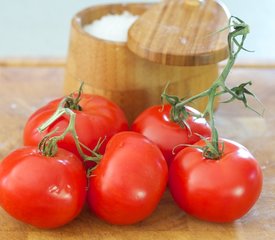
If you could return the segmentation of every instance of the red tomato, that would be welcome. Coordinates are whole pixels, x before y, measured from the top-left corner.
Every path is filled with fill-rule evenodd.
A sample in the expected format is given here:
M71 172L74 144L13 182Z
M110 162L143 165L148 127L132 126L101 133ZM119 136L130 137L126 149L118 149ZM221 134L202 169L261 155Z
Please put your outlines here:
M126 118L124 114L120 108L112 102L105 98L104 97L86 94L82 94L79 104L81 106L81 110L73 110L76 114L76 122L75 126L79 141L91 149L93 149L97 144L100 138L106 138L101 147L99 152L104 153L106 144L111 137L116 133L120 131L127 130L128 126ZM37 146L45 135L57 128L60 129L54 135L59 135L64 132L69 122L69 116L65 115L62 116L52 124L44 131L42 133L38 132L37 128L48 119L56 110L59 104L62 99L56 99L39 109L30 116L25 126L24 133L24 145ZM58 142L58 146L72 152L80 157L74 142L73 138L69 133L64 140ZM82 149L86 154L90 153Z
M205 159L202 155L202 151L199 149L188 147L180 151L176 156L169 169L169 187L172 195L176 203L187 213L200 219L213 222L230 222L240 218L250 210L260 195L262 187L262 174L261 169L257 161L245 147L235 142L225 139L221 139L224 143L224 151L219 160ZM205 146L205 142L201 140L195 145Z
M190 126L191 132L185 127L185 128L180 127L178 124L170 120L170 113L171 107L169 104L163 105L158 105L148 108L137 117L132 126L132 130L138 132L142 134L152 141L156 143L162 152L169 166L174 158L173 149L176 153L185 147L178 145L183 144L192 144L201 139L197 134L207 137L211 136L211 131L209 126L204 118L200 118L190 117L187 120L188 125ZM198 111L190 107L186 107L188 111L198 114L200 113Z
M85 201L87 182L85 170L80 160L73 154L63 149L59 149L55 157L44 157L35 147L25 147L16 150L3 159L0 165L0 204L10 215L19 220L40 228L53 228L61 226L69 222L79 214L83 206Z
M88 203L91 210L98 216L109 223L123 225L136 223L148 217L156 208L166 188L168 175L168 171L166 162L161 152L155 144L140 134L132 132L123 132L115 135L108 143L105 154L97 167L92 173L90 180L88 194Z

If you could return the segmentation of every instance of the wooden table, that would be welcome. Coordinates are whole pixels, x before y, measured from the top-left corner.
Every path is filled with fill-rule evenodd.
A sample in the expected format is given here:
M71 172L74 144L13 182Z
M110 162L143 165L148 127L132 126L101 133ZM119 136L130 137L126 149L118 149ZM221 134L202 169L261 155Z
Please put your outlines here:
M32 240L37 239L41 240L62 239L70 240L101 239L111 240L124 239L182 239L186 240L197 239L223 239L275 239L275 118L275 113L271 110L275 110L275 82L275 68L254 67L250 68L235 68L229 79L229 83L234 85L244 81L252 80L254 83L252 88L264 104L266 109L264 117L260 117L245 108L240 103L221 104L216 113L217 126L221 136L235 140L248 147L260 163L264 174L264 182L263 191L259 200L250 212L241 219L229 224L216 224L203 222L188 216L175 205L168 192L166 192L157 209L151 217L141 223L131 226L114 226L106 224L89 213L87 209L83 210L79 217L69 224L56 230L41 230L21 223L13 219L2 210L0 210L0 240ZM0 159L14 149L22 145L22 131L27 118L33 111L50 100L61 95L63 87L63 75L64 71L62 66L44 66L39 63L36 67L3 65L0 68L0 109L1 113L0 122Z

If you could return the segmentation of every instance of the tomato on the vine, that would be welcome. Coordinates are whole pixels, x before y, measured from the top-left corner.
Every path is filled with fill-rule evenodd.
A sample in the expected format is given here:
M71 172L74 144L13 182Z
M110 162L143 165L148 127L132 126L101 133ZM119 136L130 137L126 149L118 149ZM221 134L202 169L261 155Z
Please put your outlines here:
M100 139L105 139L99 150L100 153L104 153L106 144L111 137L118 132L123 131L128 129L128 124L125 116L122 110L113 102L103 97L89 94L81 94L78 104L78 110L72 109L76 114L75 128L78 136L79 142L92 150L97 145ZM37 146L40 141L49 133L56 129L58 130L51 136L62 134L69 124L70 117L66 115L62 115L45 130L42 133L38 131L38 127L52 116L57 109L62 99L61 98L52 101L39 109L31 115L26 124L24 130L24 145ZM69 133L63 140L58 141L58 146L72 152L79 157L81 157L78 151L73 138ZM83 152L89 155L89 151L83 148ZM74 98L76 98L78 94L74 93Z
M88 192L88 204L92 212L102 219L109 223L123 225L136 223L145 219L155 210L167 186L168 170L166 162L161 152L156 145L139 133L131 132L121 132L112 137L108 144L104 155L96 169L91 174Z
M221 138L221 149L223 143L223 152L220 158L216 160L208 159L203 156L202 149L192 147L188 147L180 151L176 156L169 169L169 189L175 201L179 207L189 214L200 219L213 222L230 222L240 218L250 210L257 200L261 192L262 186L262 174L261 169L257 161L245 147L235 142ZM201 140L194 145L205 147L205 141Z
M71 221L79 214L82 209L86 199L87 183L86 173L82 163L74 154L63 149L59 149L56 155L52 157L44 156L37 148L29 146L17 149L11 153L0 162L0 206L13 217L28 224L41 228L55 228L63 225Z
M142 134L155 143L156 143L162 152L169 166L170 165L176 153L180 151L184 146L180 144L192 144L200 140L200 135L204 137L209 137L211 133L210 127L205 119L201 117L198 118L193 116L189 116L186 122L190 127L182 127L177 123L173 122L170 118L171 105L166 104L164 105L159 105L153 106L147 109L138 116L134 122L132 126L132 130L138 132ZM199 112L193 108L189 107L186 107L187 111L191 112L199 116Z

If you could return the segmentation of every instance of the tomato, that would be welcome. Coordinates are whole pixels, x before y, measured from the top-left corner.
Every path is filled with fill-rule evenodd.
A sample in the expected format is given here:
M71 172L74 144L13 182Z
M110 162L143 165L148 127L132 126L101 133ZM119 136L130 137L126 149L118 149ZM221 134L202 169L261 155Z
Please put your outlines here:
M87 182L86 173L82 163L75 155L63 149L59 149L57 153L54 157L47 157L42 155L40 151L33 147L26 147L15 150L3 159L0 165L0 206L4 209L12 216L17 219L24 222L40 228L55 228L63 225L69 222L79 214L85 201Z
M168 170L166 162L161 152L155 144L140 134L133 132L121 132L112 137L107 146L105 154L97 167L92 173L89 184L88 197L88 204L92 212L102 219L112 224L118 224L123 225L136 223L145 219L155 210L166 188L168 176Z
M82 110L73 110L76 114L76 121L75 126L79 141L90 149L94 149L100 139L106 138L99 150L100 153L104 153L106 144L111 137L116 133L128 129L128 124L125 116L122 110L115 104L104 97L87 94L82 94L79 104ZM24 130L24 145L37 146L44 136L58 127L58 131L53 135L61 135L68 125L70 118L68 115L63 115L54 122L44 131L40 133L37 128L43 123L50 118L57 108L62 99L61 98L52 101L39 109L31 115L26 124ZM80 157L73 138L69 133L64 139L58 142L58 146L72 152ZM82 150L87 154L90 154L84 149Z
M202 156L202 150L196 148L188 147L180 151L176 156L169 169L169 185L170 191L175 201L179 207L189 214L200 219L213 222L230 222L240 218L250 210L257 200L261 192L262 186L262 174L261 169L257 161L245 147L235 142L226 139L222 139L224 146L224 151L221 157L217 160L207 159ZM205 146L205 142L202 140L195 144L201 146Z
M164 156L167 161L168 165L170 165L176 153L185 147L179 144L192 144L201 139L197 134L208 138L211 134L211 130L206 120L202 118L189 117L186 122L187 122L192 132L186 127L182 128L176 123L170 120L170 114L171 106L167 104L163 106L161 105L156 105L151 107L147 109L138 116L134 122L132 126L132 130L138 132L142 134L152 141L156 143L162 152ZM194 113L199 114L198 111L190 107L186 107L187 110ZM175 152L173 155L173 151Z

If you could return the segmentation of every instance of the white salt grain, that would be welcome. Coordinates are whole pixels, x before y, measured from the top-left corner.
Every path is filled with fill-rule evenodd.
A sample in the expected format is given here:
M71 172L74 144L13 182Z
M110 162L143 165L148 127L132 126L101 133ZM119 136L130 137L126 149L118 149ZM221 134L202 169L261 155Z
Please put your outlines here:
M92 23L84 26L84 30L89 33L89 34L101 39L118 42L126 42L127 40L128 31L132 24L137 20L138 16L134 15L133 15L127 11L125 11L121 14L111 14L103 16L101 19L93 21Z

